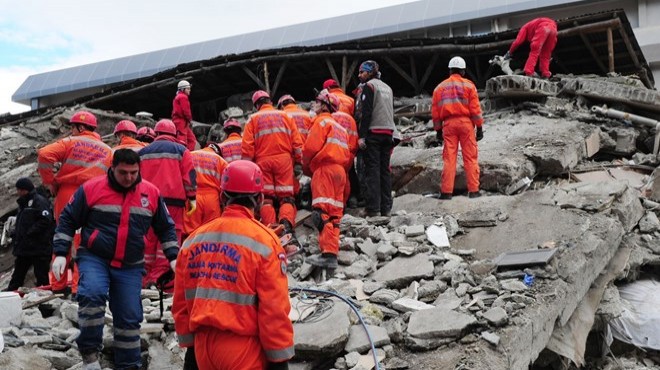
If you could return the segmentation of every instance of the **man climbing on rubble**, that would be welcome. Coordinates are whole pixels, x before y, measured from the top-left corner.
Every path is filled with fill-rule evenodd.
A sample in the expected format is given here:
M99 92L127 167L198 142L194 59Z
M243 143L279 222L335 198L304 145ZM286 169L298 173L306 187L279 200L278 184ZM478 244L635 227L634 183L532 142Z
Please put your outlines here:
M390 159L394 144L393 136L396 131L393 115L393 93L391 88L381 80L378 64L372 60L367 60L360 65L358 77L363 84L359 99L359 110L356 114L359 118L359 138L358 145L363 154L363 158L365 170L366 194L365 193L367 217L379 216L390 216L392 204L391 185Z
M55 259L52 266L52 273L59 279L66 269L67 257L76 229L81 229L82 240L76 256L80 271L80 284L77 296L80 333L76 341L83 360L83 370L100 370L99 353L102 348L106 303L109 302L113 318L114 350L114 364L116 369L141 369L140 327L143 317L141 298L141 287L144 258L145 236L151 227L160 241L169 266L174 267L179 248L173 223L157 188L140 177L140 157L134 150L120 149L114 152L111 168L106 175L89 180L79 187L62 213L53 239Z
M339 109L340 101L335 95L322 90L312 104L312 110L316 113L308 139L303 147L303 171L312 178L311 184L312 192L312 222L319 232L318 242L322 254L309 257L306 261L315 266L333 270L337 268L337 257L339 250L339 223L343 215L344 201L344 191L346 184L346 168L351 157L348 132L341 125L334 120L331 114Z
M191 214L196 210L196 173L190 152L176 138L177 131L173 122L167 119L162 119L156 124L155 129L157 136L154 142L143 148L139 153L141 160L140 168L142 177L156 186L162 195L168 211L174 222L176 230L177 240L181 241L183 230L184 212ZM155 283L160 276L168 271L169 265L158 245L158 241L154 233L150 232L147 236L147 243L145 249L145 265L146 275L143 282L145 287Z
M336 80L332 79L327 79L323 84L323 89L328 90L328 92L335 95L340 101L340 105L338 111L343 112L352 116L353 116L354 112L355 104L355 100L344 92L341 88Z
M252 162L241 160L229 163L222 176L222 200L225 210L220 217L196 229L183 244L176 268L175 290L172 309L179 345L194 350L199 369L258 369L281 370L288 369L288 360L294 356L293 327L288 317L290 306L288 294L286 256L279 239L274 233L254 217L261 203L263 186L266 182L259 167Z
M110 166L112 158L112 149L104 143L95 131L97 127L97 119L92 113L82 110L74 113L69 122L72 135L45 146L37 151L38 171L43 183L55 198L54 205L54 216L57 223L62 211L80 185L86 181L95 177L104 175ZM51 274L50 278L51 288L54 293L76 293L78 277L77 268L73 263L72 268L72 287L68 287L68 274L63 274L60 279ZM67 266L71 265L71 257L70 254L67 258ZM79 245L80 237L76 236L75 245ZM54 174L56 164L60 165L59 170Z
M344 203L348 205L351 209L357 207L358 199L361 199L360 188L355 168L355 158L359 147L358 146L359 135L357 129L357 124L353 116L341 110L341 99L340 101L340 108L336 111L332 113L332 118L346 130L348 135L348 143L350 155L346 168L347 174L347 179L344 194Z
M113 151L120 149L131 149L137 152L138 151L143 148L147 144L135 139L138 133L136 125L132 121L128 120L123 120L118 122L114 129L114 136L119 140L119 144L113 147Z
M432 100L432 119L438 142L443 144L443 162L441 192L440 199L451 199L454 189L454 183L456 171L456 162L459 144L462 152L465 173L467 179L468 197L473 198L480 196L479 187L479 180L480 172L478 162L478 149L477 142L483 138L483 119L477 92L475 85L469 80L464 78L466 66L465 59L455 56L449 62L450 77L439 84L434 90Z
M542 17L531 20L522 27L518 33L517 37L510 47L504 58L506 60L511 59L514 53L522 43L526 41L530 43L530 51L524 67L524 73L528 76L534 76L537 60L541 72L541 76L545 78L552 77L549 68L552 53L557 43L557 25L555 21L549 18Z
M242 158L256 163L262 169L264 184L264 200L260 210L262 222L266 225L272 225L279 222L284 228L284 233L294 235L296 212L294 193L294 176L299 177L302 173L302 140L295 124L285 113L274 108L267 92L260 90L254 93L252 97L253 104L258 111L251 116L245 126L242 145ZM276 200L279 204L279 213L275 208Z
M308 133L312 123L312 119L309 113L298 106L296 101L292 96L287 94L282 96L278 101L278 108L286 113L296 125L300 134L303 143L307 140Z
M240 122L234 118L228 118L223 125L223 131L225 132L226 136L225 140L219 144L214 143L210 144L211 148L215 150L218 154L224 158L227 163L230 163L241 158L242 137L241 136L242 128Z
M177 85L177 92L173 102L172 119L177 129L176 138L186 146L191 151L195 150L197 141L191 127L192 121L192 113L190 105L189 96L191 92L191 84L185 80L181 80Z
M141 142L148 144L154 141L154 140L156 136L155 132L151 127L145 126L138 129L136 139Z

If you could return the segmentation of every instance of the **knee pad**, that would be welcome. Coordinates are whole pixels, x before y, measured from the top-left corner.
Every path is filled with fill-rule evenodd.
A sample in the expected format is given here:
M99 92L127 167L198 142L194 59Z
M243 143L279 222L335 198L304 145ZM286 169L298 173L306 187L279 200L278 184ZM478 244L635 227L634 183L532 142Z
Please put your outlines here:
M328 221L324 221L323 218L323 213L324 212L319 209L313 209L313 211L311 217L312 223L317 229L320 232L324 229L325 225Z
M283 204L287 203L292 204L295 208L295 198L293 197L285 197L280 199L280 203Z

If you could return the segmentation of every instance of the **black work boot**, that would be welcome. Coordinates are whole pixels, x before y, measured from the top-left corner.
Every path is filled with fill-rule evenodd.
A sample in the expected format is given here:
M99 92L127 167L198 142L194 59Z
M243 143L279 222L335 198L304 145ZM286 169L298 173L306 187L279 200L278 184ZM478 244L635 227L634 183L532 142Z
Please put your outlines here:
M324 253L320 255L314 255L307 258L305 261L314 266L315 266L327 269L335 269L338 267L337 256L331 253Z
M452 198L452 194L450 193L441 193L439 199L444 200L451 200Z
M481 193L478 191L476 192L468 192L468 198L476 198L481 197Z

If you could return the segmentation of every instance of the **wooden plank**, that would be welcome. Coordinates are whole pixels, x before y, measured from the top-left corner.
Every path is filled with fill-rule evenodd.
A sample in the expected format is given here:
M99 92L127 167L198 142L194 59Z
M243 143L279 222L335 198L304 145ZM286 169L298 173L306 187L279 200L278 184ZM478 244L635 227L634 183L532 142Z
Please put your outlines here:
M257 75L248 68L246 66L242 66L242 70L257 84L260 89L266 89L263 83L257 76Z
M336 71L329 58L325 58L326 64L331 75L331 77L337 81L339 81Z
M428 66L419 84L422 89L426 84L427 80L429 79L432 72L437 62L439 57L439 53L434 53L432 56Z
M300 225L312 215L313 214L309 211L305 209L301 209L297 211L295 223L295 227L299 226Z
M584 33L579 34L585 46L588 50L594 59L596 63L603 72L603 73L607 73L608 71L607 69L600 59L598 54L595 49L591 44Z
M272 96L275 96L284 73L288 65L288 61L284 61L284 62L280 67L277 74L272 90Z
M390 58L388 57L384 57L385 61L402 77L416 89L418 84L417 81L413 80L411 76L405 71L395 62Z
M608 54L609 72L613 73L615 71L614 60L614 55L613 36L612 29L607 27Z
M52 295L44 297L36 301L31 302L27 303L22 306L22 309L26 309L34 307L46 302L53 300L57 298L61 298L65 295L61 294L52 294Z

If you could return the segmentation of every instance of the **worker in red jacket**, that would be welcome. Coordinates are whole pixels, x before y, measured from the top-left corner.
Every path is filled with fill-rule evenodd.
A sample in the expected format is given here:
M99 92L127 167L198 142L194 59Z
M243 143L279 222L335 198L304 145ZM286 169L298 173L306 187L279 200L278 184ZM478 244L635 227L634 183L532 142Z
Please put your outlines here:
M142 149L147 144L136 139L137 133L138 133L136 125L132 121L128 120L122 120L115 125L114 133L115 137L119 140L119 144L113 147L113 152L119 149L127 148L136 151L136 152Z
M160 191L169 213L174 221L178 240L181 241L184 225L184 212L193 213L196 208L196 172L194 167L191 153L176 138L176 128L172 121L167 119L162 119L155 125L156 140L139 151L141 159L140 168L142 177L156 186ZM146 274L143 285L147 286L157 281L157 278L168 271L169 267L167 260L158 246L158 241L152 231L147 236L148 242L145 248L145 266Z
M261 170L256 164L241 159L230 163L222 174L222 199L224 210L221 216L195 230L182 245L175 271L176 276L172 309L179 346L194 352L199 369L288 370L288 360L294 356L293 328L288 316L290 309L287 280L286 256L279 239L272 230L255 219L254 212L261 202L263 187L265 183Z
M54 216L57 223L62 211L80 185L92 178L105 175L110 166L112 158L112 149L102 141L100 136L95 131L97 127L97 119L92 113L80 110L74 113L69 122L72 135L40 148L37 153L38 169L43 184L50 189L51 193L55 196L54 209ZM51 289L55 292L68 294L69 290L67 274L63 274L62 278L57 278L52 274L50 275ZM72 275L72 283L71 292L76 293L78 276L76 267L74 264ZM61 165L55 175L53 171L57 163ZM81 238L77 235L74 244L78 245ZM72 255L68 255L69 261Z
M515 41L511 45L508 52L505 54L504 59L511 59L513 54L522 43L526 41L530 43L530 52L524 68L525 75L532 76L535 74L535 68L538 61L540 71L542 76L546 78L552 77L549 68L552 53L557 43L557 25L555 21L549 18L542 17L534 19L525 24L520 30Z
M197 141L191 127L192 121L192 113L190 105L189 97L192 85L187 81L183 80L177 84L177 93L173 101L172 120L176 127L177 131L176 138L180 141L191 151L195 150Z
M443 162L441 192L440 199L452 199L456 169L456 162L459 144L462 151L465 172L467 180L468 194L470 198L479 197L479 181L480 172L478 162L478 149L477 142L483 138L483 118L476 88L472 82L464 77L466 64L463 58L457 56L451 59L448 66L450 70L450 77L439 84L434 90L432 100L432 119L439 144L444 142L443 153Z

